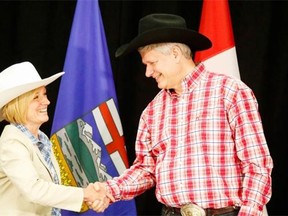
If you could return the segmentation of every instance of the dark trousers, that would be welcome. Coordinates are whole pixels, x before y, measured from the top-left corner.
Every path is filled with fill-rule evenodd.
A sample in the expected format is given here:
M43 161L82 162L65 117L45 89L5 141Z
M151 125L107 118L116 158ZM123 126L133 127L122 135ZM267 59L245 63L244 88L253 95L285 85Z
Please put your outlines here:
M181 216L180 209L174 208L170 208L168 207L164 206L162 207L161 216ZM236 216L238 215L239 209L233 211L232 212L220 214L211 214L210 211L207 211L206 216Z

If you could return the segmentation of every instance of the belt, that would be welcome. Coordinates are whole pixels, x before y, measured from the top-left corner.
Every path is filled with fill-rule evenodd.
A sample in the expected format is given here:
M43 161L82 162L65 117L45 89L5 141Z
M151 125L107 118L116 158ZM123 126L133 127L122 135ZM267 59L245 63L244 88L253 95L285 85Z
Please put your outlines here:
M207 216L212 215L210 216L225 214L231 212L239 212L240 208L241 207L233 206L229 206L227 207L216 209L209 208L205 210Z
M206 216L215 216L228 213L236 212L238 213L240 209L240 207L236 206L227 206L229 207L225 207L216 209L210 208L204 209L205 213ZM165 207L167 212L167 210L174 213L181 215L181 211L180 208L170 207L164 206L164 209Z

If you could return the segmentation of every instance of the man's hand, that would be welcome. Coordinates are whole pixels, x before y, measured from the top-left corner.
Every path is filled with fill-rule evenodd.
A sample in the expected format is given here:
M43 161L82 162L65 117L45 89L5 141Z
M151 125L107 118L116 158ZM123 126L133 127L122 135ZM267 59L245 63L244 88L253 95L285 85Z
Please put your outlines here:
M115 202L115 198L112 196L113 195L109 193L106 188L106 184L103 182L95 182L93 185L95 190L98 192L103 191L105 192L107 197L112 201L110 202Z
M104 212L105 209L109 207L110 202L114 202L115 200L113 196L109 193L107 191L104 183L96 182L94 184L90 183L84 190L84 201L86 202L90 209L92 209L97 212ZM86 190L86 194L85 192Z

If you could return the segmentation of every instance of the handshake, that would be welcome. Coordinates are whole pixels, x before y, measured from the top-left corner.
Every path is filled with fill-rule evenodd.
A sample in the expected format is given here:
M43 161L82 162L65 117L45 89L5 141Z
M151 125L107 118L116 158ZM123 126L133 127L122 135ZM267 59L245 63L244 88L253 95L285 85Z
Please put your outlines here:
M93 183L95 184L91 183L85 188L83 188L84 192L84 201L89 207L91 209L97 212L104 212L104 210L108 207L111 202L115 202L115 200L113 196L108 192L105 186L105 183L97 182Z

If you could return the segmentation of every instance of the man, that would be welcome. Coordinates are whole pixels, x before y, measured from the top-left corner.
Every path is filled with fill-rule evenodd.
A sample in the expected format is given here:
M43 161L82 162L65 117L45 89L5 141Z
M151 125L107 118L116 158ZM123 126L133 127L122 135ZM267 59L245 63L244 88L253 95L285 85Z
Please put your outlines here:
M104 184L96 183L95 188L105 186L117 200L129 200L141 194L150 188L156 186L155 193L158 201L163 204L162 215L262 215L263 206L271 199L271 174L273 163L266 141L256 99L251 89L240 80L217 73L207 71L203 63L196 64L193 60L192 52L211 48L211 41L205 36L187 28L185 20L179 16L168 14L150 14L139 21L139 33L131 42L120 47L116 52L116 57L123 56L137 50L140 54L146 69L145 75L155 79L160 91L144 110L140 118L136 141L136 158L132 166L120 176L108 181Z

